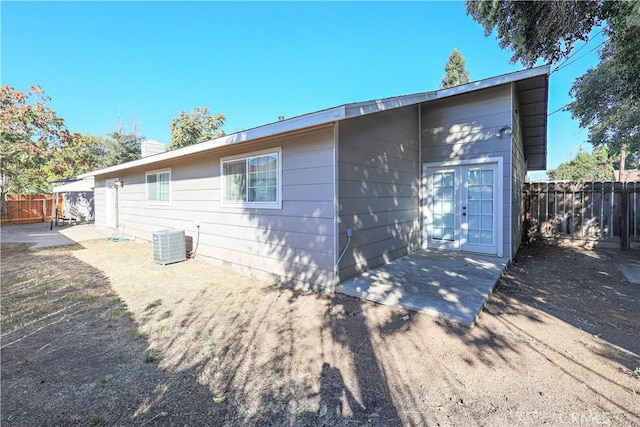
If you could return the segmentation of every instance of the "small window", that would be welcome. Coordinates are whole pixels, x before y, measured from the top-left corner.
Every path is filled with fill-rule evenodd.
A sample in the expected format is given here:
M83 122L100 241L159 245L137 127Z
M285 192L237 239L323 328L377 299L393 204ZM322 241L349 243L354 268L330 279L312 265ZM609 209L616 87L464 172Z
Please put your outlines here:
M153 203L170 203L170 194L171 170L164 170L162 171L146 172L147 201Z
M280 150L275 151L263 152L242 156L235 156L221 159L221 166L223 177L222 205L248 206L263 208L281 208L280 189L281 185Z

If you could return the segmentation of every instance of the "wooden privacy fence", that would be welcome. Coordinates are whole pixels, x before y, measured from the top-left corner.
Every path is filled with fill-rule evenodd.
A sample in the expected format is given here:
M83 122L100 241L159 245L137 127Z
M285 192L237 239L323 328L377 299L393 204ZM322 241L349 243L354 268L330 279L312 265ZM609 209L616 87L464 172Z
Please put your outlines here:
M530 240L541 238L549 240L567 239L596 242L607 242L619 244L622 249L628 249L631 242L640 242L640 182L596 182L586 183L564 182L533 182L524 184L524 238Z
M50 220L54 212L53 196L49 194L19 195L14 195L8 194L6 198L2 212L1 219L2 224L17 224L43 222ZM62 205L62 195L59 195L59 210Z

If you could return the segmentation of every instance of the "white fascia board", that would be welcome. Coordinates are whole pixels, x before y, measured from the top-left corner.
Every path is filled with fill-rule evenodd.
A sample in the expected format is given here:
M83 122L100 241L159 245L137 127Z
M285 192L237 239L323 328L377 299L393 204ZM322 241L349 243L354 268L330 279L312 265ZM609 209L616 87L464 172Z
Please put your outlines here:
M265 125L187 147L154 155L130 162L86 173L78 176L80 178L106 174L199 153L231 145L329 123L348 118L360 116L382 111L448 97L543 75L548 75L550 71L550 65L545 65L482 80L446 89L364 102L348 104L320 111Z
M452 88L387 98L379 100L373 100L362 102L345 104L346 118L351 118L396 108L407 106L439 99L514 82L542 75L549 74L550 68L550 64L538 67L510 73L458 86Z
M86 173L78 176L80 178L107 174L133 168L149 165L160 162L191 155L227 146L307 128L329 123L345 118L345 106L341 106L324 110L261 126L193 145L143 158L133 161Z
M457 86L447 89L438 90L436 94L436 98L439 99L461 94L505 84L543 75L548 75L550 72L550 65L546 65L506 74Z

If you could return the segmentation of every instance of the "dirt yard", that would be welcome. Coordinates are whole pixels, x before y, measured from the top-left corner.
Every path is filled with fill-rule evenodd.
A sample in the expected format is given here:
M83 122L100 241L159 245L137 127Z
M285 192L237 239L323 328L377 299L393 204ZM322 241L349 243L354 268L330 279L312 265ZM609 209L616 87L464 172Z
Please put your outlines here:
M198 258L164 267L153 263L151 246L141 243L92 241L79 246L32 250L21 244L2 244L1 425L5 426L62 425L208 425L383 426L406 425L640 425L640 286L626 283L612 261L617 251L592 251L532 245L524 248L507 271L474 328L464 329L431 317L345 297L296 292L223 271Z

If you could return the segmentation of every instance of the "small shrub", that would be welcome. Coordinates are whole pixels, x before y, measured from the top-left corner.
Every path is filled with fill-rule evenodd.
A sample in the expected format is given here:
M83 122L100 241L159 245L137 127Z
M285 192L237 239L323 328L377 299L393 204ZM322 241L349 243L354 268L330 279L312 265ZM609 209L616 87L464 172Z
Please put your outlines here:
M151 349L149 349L145 352L144 363L152 363L156 361L157 361L158 358L156 353L155 350Z
M99 414L95 414L90 418L89 422L91 426L97 426L104 425L106 424L106 420L103 415Z
M148 334L138 328L138 327L134 326L129 328L126 331L126 335L131 338L134 339L144 339L148 338Z
M145 306L145 311L146 311L159 307L161 304L162 306L162 299L157 299Z

